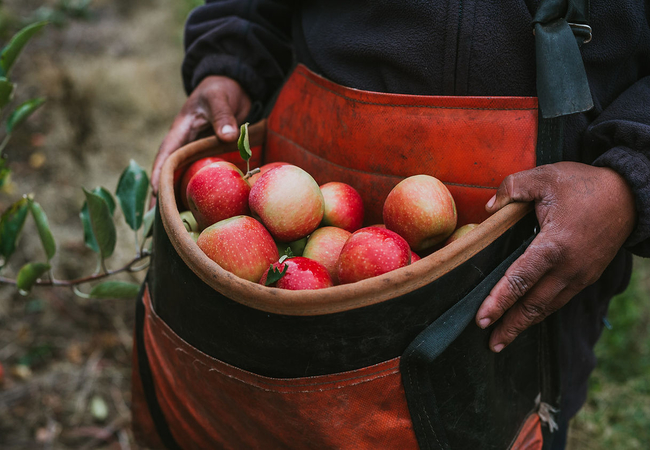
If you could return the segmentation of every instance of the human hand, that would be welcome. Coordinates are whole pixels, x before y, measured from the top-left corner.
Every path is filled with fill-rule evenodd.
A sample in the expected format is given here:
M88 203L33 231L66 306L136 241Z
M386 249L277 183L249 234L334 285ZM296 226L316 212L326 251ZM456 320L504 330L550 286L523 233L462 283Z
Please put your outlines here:
M633 229L636 213L633 195L625 180L614 170L573 162L561 162L510 175L504 180L485 208L492 214L509 203L516 201L534 201L540 231L528 248L508 269L483 302L476 316L478 327L485 328L502 318L490 335L489 348L498 353L527 328L539 322L568 302L572 297L597 280L614 257Z
M251 106L251 101L249 97L235 80L224 76L209 76L200 83L188 98L163 141L160 147L153 166L151 181L153 193L157 193L159 179L163 164L172 153L184 145L196 139L197 135L208 127L212 126L218 138L225 142L231 142L239 138L238 123L242 122L249 113Z

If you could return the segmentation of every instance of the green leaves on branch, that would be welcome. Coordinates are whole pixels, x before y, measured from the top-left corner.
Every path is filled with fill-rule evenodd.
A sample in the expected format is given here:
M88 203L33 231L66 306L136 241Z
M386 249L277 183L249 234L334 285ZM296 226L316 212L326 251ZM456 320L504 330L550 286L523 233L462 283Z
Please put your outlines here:
M29 202L32 215L35 221L38 232L48 261L52 259L56 252L56 244L50 229L46 215L41 206L36 202L30 199Z
M6 122L6 129L7 133L12 133L14 129L18 126L23 122L45 103L45 98L36 98L27 101L18 106L11 114L8 118Z
M103 194L108 193L102 188L97 188L92 192L83 189L86 199L85 209L87 209L88 219L94 240L95 250L92 246L91 240L87 238L86 243L90 248L99 253L102 259L108 258L112 255L115 248L117 237L112 215L114 208L114 202L111 196L112 209ZM85 233L86 237L90 236ZM82 215L82 221L84 220Z
M6 77L0 77L0 108L2 108L8 104L12 100L14 91L15 85L9 81Z
M0 218L0 256L4 260L0 262L0 268L5 265L15 250L17 241L24 225L29 209L29 201L26 196L8 208Z
M88 206L87 202L85 202L81 210L80 215L84 231L84 239L86 246L95 252L100 254L100 250L92 228ZM116 204L110 192L102 187L96 187L92 192L92 193L101 197L107 204L109 211L112 217Z
M143 222L144 210L149 184L149 180L145 170L140 167L134 160L131 160L129 165L124 171L120 177L116 191L116 195L120 204L126 222L132 230L137 231L141 226Z
M20 293L24 295L28 293L39 278L51 268L50 264L41 262L37 262L33 263L28 263L21 268L17 276L16 282Z
M108 281L95 285L91 290L89 294L90 298L105 299L111 298L113 299L132 298L136 297L139 291L140 287L138 284L120 281L116 281Z
M46 21L35 23L24 28L14 35L11 40L0 52L0 75L6 77L9 73L16 60L25 46L33 36L41 30L47 23Z

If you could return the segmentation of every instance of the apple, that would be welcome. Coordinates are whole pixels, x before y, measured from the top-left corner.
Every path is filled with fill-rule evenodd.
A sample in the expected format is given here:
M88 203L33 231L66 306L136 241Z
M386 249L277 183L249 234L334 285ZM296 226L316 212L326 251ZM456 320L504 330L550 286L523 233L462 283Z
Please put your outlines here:
M351 235L350 231L335 227L324 227L318 229L311 234L304 249L303 256L321 263L328 271L333 281L336 283L338 279L336 272L336 264L343 247Z
M228 218L240 215L245 215L250 213L248 198L250 191L250 187L244 178L242 172L231 163L223 161L212 163L200 169L190 180L187 186L187 197L190 209L197 221L200 228L203 229L215 223Z
M214 162L225 161L221 158L217 157L207 157L198 160L191 164L185 171L180 178L180 182L178 190L181 202L187 210L189 207L186 196L187 186L191 178L202 168ZM176 171L175 173L175 181L176 179Z
M293 165L285 165L271 169L261 176L252 188L249 197L249 202L252 213L258 217L277 241L284 242L291 242L305 237L315 230L322 220L324 208L323 196L317 183L305 170Z
M478 226L478 224L467 224L461 227L460 227L453 232L447 239L442 246L445 246L457 240L468 233L472 230Z
M411 252L411 263L409 264L412 264L422 259L421 258L417 253L416 253L412 251Z
M248 181L251 187L252 187L263 174L274 168L290 164L285 162L273 162L264 165L260 167L260 171L252 175L248 178Z
M286 254L287 251L290 247L291 251L291 256L302 256L307 242L307 237L292 242L286 243L280 242L276 242L276 244L278 251L281 256Z
M198 237L200 236L200 233L195 231L190 231L188 232L193 241L196 242L198 241Z
M383 208L383 220L386 228L397 233L405 239L413 250L418 251L427 249L442 241L452 234L456 226L457 220L456 208L452 195L444 184L436 178L426 175L416 175L404 179L393 188L385 200Z
M341 250L336 269L338 280L341 284L351 283L383 274L410 264L411 250L405 239L389 229L372 226L358 230L351 235Z
M364 213L363 202L360 194L351 186L347 184L339 182L331 182L325 184L320 187L324 200L324 213L322 225L338 227L351 232L358 230L362 225Z
M180 213L181 221L182 219L183 224L188 232L198 232L199 230L198 224L194 216L191 211L185 211Z
M220 221L204 229L198 237L197 244L206 255L226 270L240 277L253 282L257 282L270 265L278 260L279 256L275 242L264 226L250 216L240 215Z
M286 271L278 281L270 284L270 286L282 289L295 290L321 289L333 286L332 281L326 268L318 262L304 257L292 257L277 262L273 264L265 271L258 283L265 285L271 269L278 273L282 273L286 268Z

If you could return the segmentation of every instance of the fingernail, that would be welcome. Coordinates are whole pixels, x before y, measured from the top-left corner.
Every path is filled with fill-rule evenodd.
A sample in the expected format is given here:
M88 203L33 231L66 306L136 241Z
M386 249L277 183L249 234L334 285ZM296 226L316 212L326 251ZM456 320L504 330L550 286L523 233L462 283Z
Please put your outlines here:
M484 329L490 325L491 321L489 318L482 318L484 319L480 319L478 323L480 328Z
M506 346L503 344L498 344L493 347L493 351L497 353L501 352L501 350Z
M494 195L488 202L486 206L487 208L491 208L494 204L496 200L496 195Z
M236 132L235 128L230 125L224 125L221 130L222 134L226 135L230 134L234 134Z

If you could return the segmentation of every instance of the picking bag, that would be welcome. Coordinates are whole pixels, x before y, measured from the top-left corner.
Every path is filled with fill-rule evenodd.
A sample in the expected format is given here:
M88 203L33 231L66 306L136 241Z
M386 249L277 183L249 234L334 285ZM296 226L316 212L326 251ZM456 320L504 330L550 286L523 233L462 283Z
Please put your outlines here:
M334 180L349 183L361 193L367 211L366 224L381 222L381 203L392 187L409 174L428 173L446 183L456 200L460 223L481 222L471 233L414 264L374 278L317 291L286 291L262 286L236 277L207 258L186 233L178 213L173 183L173 171L201 157L232 152L236 147L210 138L192 143L172 155L164 167L160 185L151 268L139 300L133 387L134 424L138 437L152 447L250 449L383 449L398 448L465 449L548 448L554 408L560 401L556 314L527 330L498 355L488 349L489 330L480 330L473 317L490 289L533 239L537 224L528 204L512 204L488 218L483 207L507 174L535 167L537 160L538 111L536 98L481 98L412 96L366 92L340 86L298 66L284 87L268 120L250 128L255 157L265 162L282 160L299 166L311 173L319 184Z

